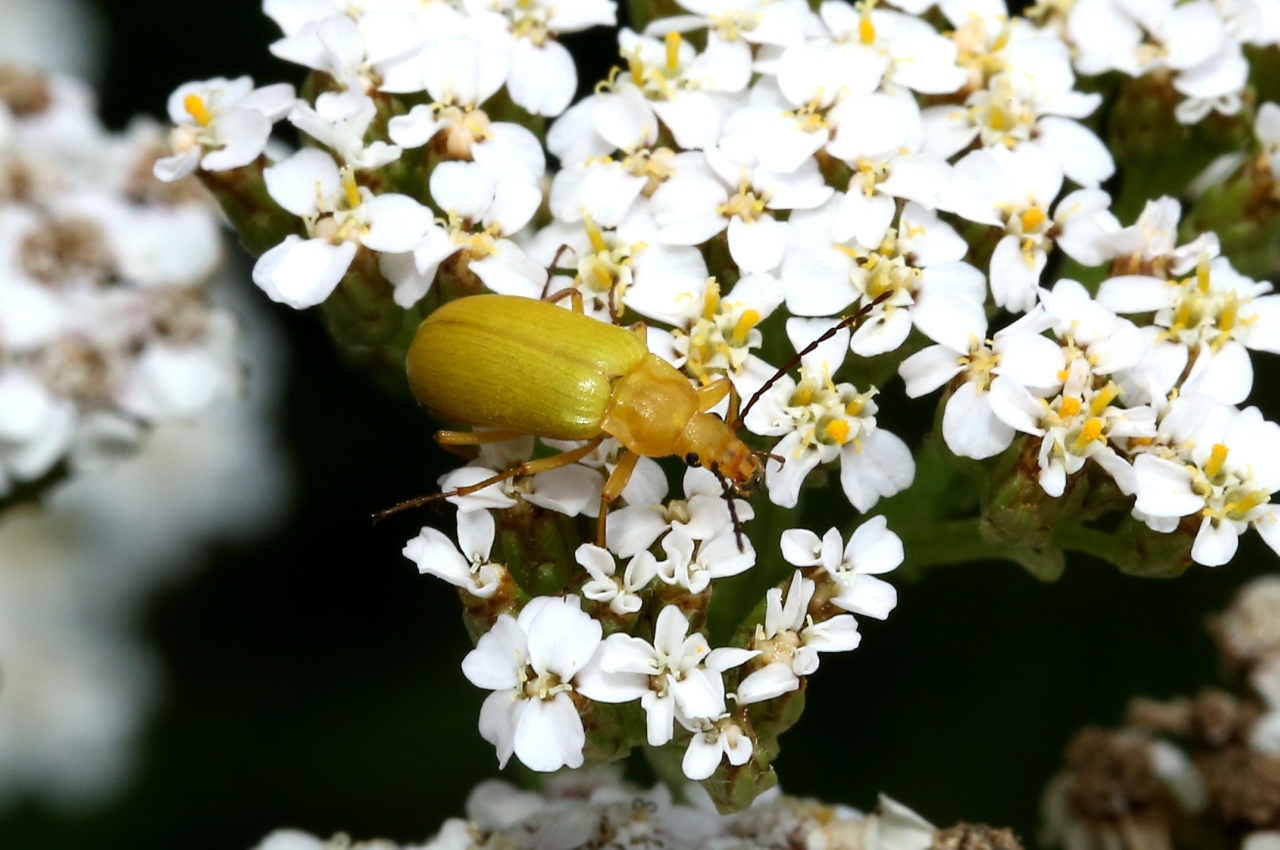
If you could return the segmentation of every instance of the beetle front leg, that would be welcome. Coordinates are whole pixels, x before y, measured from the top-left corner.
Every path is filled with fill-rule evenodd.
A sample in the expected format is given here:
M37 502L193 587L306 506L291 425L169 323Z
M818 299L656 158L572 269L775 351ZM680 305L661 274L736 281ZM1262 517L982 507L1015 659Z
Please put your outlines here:
M609 505L620 497L631 477L640 457L636 452L626 451L621 458L610 475L602 491L596 543L600 548L605 548L606 542L606 519Z
M585 308L582 293L577 288L569 287L546 296L542 299L550 303L554 304L566 298L570 300L573 311L579 314L585 314Z
M736 400L737 396L732 384L727 377L722 376L706 385L696 388L700 412L708 412L727 396ZM731 416L725 421L732 421L734 417L732 408L734 404L731 399Z

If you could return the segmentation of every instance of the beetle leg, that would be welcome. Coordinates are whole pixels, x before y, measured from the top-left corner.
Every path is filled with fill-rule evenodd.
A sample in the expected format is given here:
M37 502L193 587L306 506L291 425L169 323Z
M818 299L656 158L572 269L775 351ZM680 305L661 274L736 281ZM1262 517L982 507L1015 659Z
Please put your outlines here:
M494 485L513 478L532 475L569 465L590 454L603 441L605 434L592 439L582 446L547 458L525 462L470 485L451 490L419 497L398 504L392 507L373 514L373 520L376 524L385 517L404 510L444 499L469 495Z
M524 436L521 432L505 431L500 430L472 432L443 430L436 432L435 439L437 443L446 448L453 446L470 446L504 441Z
M566 298L570 299L573 311L580 314L585 314L582 292L572 287L568 287L544 297L545 301L554 304Z
M631 477L640 457L636 452L626 451L621 458L610 475L602 491L596 543L600 548L605 548L606 534L606 518L609 505L620 497Z
M737 396L733 391L732 384L727 377L722 376L709 384L696 388L700 412L708 412L727 396ZM726 421L732 421L732 416Z
M648 347L647 334L647 326L642 321L630 326L630 329L639 336L642 342Z

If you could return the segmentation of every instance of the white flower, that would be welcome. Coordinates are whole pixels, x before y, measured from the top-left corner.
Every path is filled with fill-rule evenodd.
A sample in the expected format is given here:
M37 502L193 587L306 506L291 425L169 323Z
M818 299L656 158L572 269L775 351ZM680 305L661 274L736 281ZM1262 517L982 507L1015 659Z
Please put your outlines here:
M696 782L710 778L723 760L727 759L731 765L740 766L750 760L754 752L754 741L733 718L723 712L714 719L702 719L686 726L693 734L682 762L682 769L686 777Z
M688 634L689 622L676 606L665 606L658 615L652 644L640 638L618 632L606 638L598 655L579 676L579 691L590 699L606 702L626 702L639 698L647 716L647 741L652 746L662 746L672 739L676 720L686 725L702 719L715 719L723 712L725 696L721 673L754 657L757 652L730 647L711 650L702 634Z
M699 246L726 229L730 254L744 275L773 271L783 259L788 226L776 220L771 210L813 209L827 200L834 191L824 183L816 161L808 160L799 169L785 175L773 173L759 165L749 165L733 161L716 148L710 147L703 151L718 180L709 180L697 175L672 177L653 193L651 204L661 240L670 244Z
M1201 389L1228 403L1242 402L1253 387L1252 365L1245 349L1280 352L1280 295L1271 295L1271 283L1254 281L1236 272L1225 257L1212 258L1205 252L1196 266L1195 274L1181 280L1164 280L1152 276L1124 275L1103 281L1097 301L1119 313L1154 313L1153 324L1164 329L1162 337L1186 347L1217 366L1212 380L1205 382Z
M329 296L345 274L361 245L372 250L393 253L410 251L431 225L431 212L415 200L400 194L375 195L366 187L359 185L351 168L340 170L330 154L310 147L263 171L268 191L281 207L302 218L310 239L293 235L261 256L253 270L254 281L273 299L299 309L317 305Z
M155 161L155 174L161 180L174 181L190 174L199 167L209 171L223 171L247 165L262 154L274 123L284 116L297 100L290 84L278 84L255 89L249 76L233 80L222 78L184 84L169 97L168 108L170 120L176 125L169 139L173 155Z
M582 766L585 733L580 715L570 694L574 691L574 677L591 659L601 642L601 625L581 610L578 597L539 597L529 602L515 619L503 613L462 662L463 673L474 685L494 691L483 703L480 718L480 734L497 748L500 766L505 766L512 753L528 768L545 772Z
M677 528L662 539L662 547L668 558L658 563L658 575L666 584L676 584L695 595L706 591L713 579L736 575L749 569L755 564L755 552L749 540L743 538L741 551L737 537L732 530L726 530L711 538L696 544L686 531Z
M782 555L787 562L800 567L818 566L841 585L841 591L830 601L837 606L852 613L884 620L897 603L897 593L894 586L876 576L893 570L903 562L904 554L901 539L887 528L887 522L883 516L875 516L860 525L843 548L840 532L835 528L829 529L821 539L808 529L791 529L783 533L781 543Z
M960 378L945 403L942 427L944 442L958 456L982 459L997 455L1011 445L1016 430L1035 429L1019 406L1004 400L1049 395L1059 388L1066 363L1061 346L1041 335L1042 314L1030 314L986 340L986 320L984 311L970 302L953 299L947 302L949 321L930 323L925 330L940 343L925 348L903 361L899 368L909 397L918 397Z
M491 513L486 510L460 511L457 518L459 546L455 546L446 535L433 528L424 527L417 538L410 540L403 549L404 556L417 564L420 572L434 575L480 598L489 598L496 592L506 571L504 565L491 563L489 559L495 533L495 523Z
M431 223L412 251L417 274L396 280L395 301L403 306L413 305L427 292L441 263L462 250L470 260L469 268L491 289L498 292L520 292L530 279L545 280L545 271L529 260L516 244L505 237L521 229L529 222L542 200L541 191L514 172L494 172L476 162L443 162L435 168L430 179L430 196L446 213L447 221Z
M738 702L745 705L778 697L799 688L801 678L816 672L819 664L818 652L849 651L857 647L861 639L853 615L843 614L816 623L807 611L817 585L797 570L794 574L785 599L780 588L772 588L767 592L765 623L757 625L751 648L761 653L754 662L761 665L740 683L737 690Z
M304 101L297 102L289 114L289 121L333 152L348 167L363 171L376 170L398 159L401 153L400 148L379 140L366 143L366 136L370 126L377 113L377 106L371 97L357 90L338 93L326 92L318 95L314 108Z
M451 496L448 500L464 512L490 508L503 509L512 507L520 500L571 516L582 515L593 517L598 516L600 496L605 480L600 472L580 464L572 464L527 477L508 479L465 496ZM445 492L476 484L531 459L534 447L534 437L529 436L507 441L483 444L476 460L441 477L438 483Z
M802 316L828 316L853 306L874 305L850 339L851 350L864 357L895 351L907 338L914 322L923 329L947 321L950 301L958 299L981 305L986 299L986 285L981 272L962 260L968 244L934 213L911 201L904 206L898 225L881 234L880 241L870 246L835 241L833 235L842 200L839 195L819 208L794 212L790 219L796 239L788 251L780 274L790 312ZM888 291L892 294L876 304L876 299Z
M783 507L795 507L804 478L819 464L840 460L842 487L851 504L860 511L869 510L880 498L890 496L906 488L914 478L915 466L910 450L899 437L879 429L876 420L875 387L861 393L849 383L834 384L831 376L838 370L847 351L848 330L841 329L829 342L802 358L799 382L787 375L780 377L747 415L745 425L755 434L783 437L770 451L784 460L768 462L766 480L771 501ZM834 325L832 321L789 319L788 334L797 351Z
M1161 424L1161 436L1167 439L1170 451L1145 453L1136 457L1133 466L1137 481L1135 511L1148 518L1174 518L1199 513L1203 518L1192 549L1192 559L1207 566L1219 566L1234 557L1240 534L1252 524L1270 547L1280 551L1280 518L1269 499L1280 486L1280 426L1264 419L1256 407L1239 410L1190 393L1176 399Z
M670 310L675 300L661 297L673 291L682 292L700 290L707 284L707 267L700 251L692 247L664 245L657 240L657 229L647 209L637 204L614 231L601 229L586 210L576 224L552 223L523 244L526 254L541 267L575 271L571 278L560 271L551 284L554 290L572 287L582 293L584 313L604 321L618 322L629 305L648 316L637 304L659 303ZM508 290L504 293L540 297L547 283L529 279L523 291Z
M657 573L656 560L651 553L641 552L632 558L621 577L617 575L617 565L613 555L607 550L591 544L581 544L575 552L575 560L587 570L592 579L582 587L583 596L592 601L608 603L611 611L620 616L633 615L641 610L644 600L639 594L647 587Z
M653 502L639 503L629 502L626 507L610 511L606 520L608 545L621 557L630 557L646 550L671 529L680 529L694 541L705 541L731 528L731 518L721 484L711 472L703 468L686 468L683 484L684 498L663 502L666 486ZM754 515L750 502L735 499L735 510L740 524L749 521Z

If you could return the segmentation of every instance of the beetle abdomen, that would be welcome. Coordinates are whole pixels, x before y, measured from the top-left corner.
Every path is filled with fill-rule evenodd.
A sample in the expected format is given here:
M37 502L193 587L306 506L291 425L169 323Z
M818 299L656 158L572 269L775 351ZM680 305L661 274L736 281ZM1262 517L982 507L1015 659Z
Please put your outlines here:
M434 415L447 420L491 427L555 439L588 439L601 433L600 422L608 408L614 379L631 371L648 352L636 334L544 302L512 296L484 295L458 299L434 311L419 327L409 351L407 366L411 388L416 398Z

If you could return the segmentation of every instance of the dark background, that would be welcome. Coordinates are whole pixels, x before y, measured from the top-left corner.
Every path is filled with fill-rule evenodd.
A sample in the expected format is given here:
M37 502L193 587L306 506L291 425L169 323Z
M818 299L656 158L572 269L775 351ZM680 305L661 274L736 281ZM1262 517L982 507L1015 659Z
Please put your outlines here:
M483 693L466 682L458 666L468 646L453 590L419 574L399 551L423 517L401 517L371 529L369 511L429 490L445 457L432 443L426 418L341 365L313 316L273 305L293 360L282 428L297 475L296 509L281 529L253 548L219 549L198 576L158 593L142 628L162 653L168 691L144 740L139 772L113 803L88 811L60 811L30 800L0 814L0 849L242 850L276 827L293 826L324 836L343 829L354 836L423 841L449 816L460 815L470 787L497 773L496 757L475 728ZM1177 581L1136 580L1084 558L1075 558L1061 582L1043 585L1007 562L937 568L916 584L902 585L899 607L886 623L866 622L860 650L826 660L811 685L807 715L784 739L779 768L785 790L869 808L882 790L944 826L961 819L1013 826L1026 839L1035 838L1041 792L1070 736L1084 724L1116 724L1130 695L1168 696L1195 691L1215 678L1217 660L1202 623L1249 576L1275 568L1276 558L1249 533L1234 564L1218 570L1196 568ZM181 81L249 73L260 83L302 80L299 69L275 61L266 50L278 33L253 0L100 2L113 38L103 93L104 117L117 128L138 111L162 115L166 97ZM569 40L584 60L583 80L602 77L613 55L610 35L602 32ZM1262 373L1257 386L1274 387L1274 374Z

